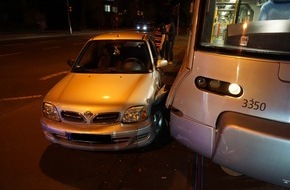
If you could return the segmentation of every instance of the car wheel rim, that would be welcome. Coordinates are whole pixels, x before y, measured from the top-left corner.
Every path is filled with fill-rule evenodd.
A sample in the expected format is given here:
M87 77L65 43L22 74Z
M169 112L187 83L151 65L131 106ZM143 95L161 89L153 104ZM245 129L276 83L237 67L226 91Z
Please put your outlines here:
M240 176L243 174L240 173L235 171L223 166L221 166L222 170L229 175L234 176Z

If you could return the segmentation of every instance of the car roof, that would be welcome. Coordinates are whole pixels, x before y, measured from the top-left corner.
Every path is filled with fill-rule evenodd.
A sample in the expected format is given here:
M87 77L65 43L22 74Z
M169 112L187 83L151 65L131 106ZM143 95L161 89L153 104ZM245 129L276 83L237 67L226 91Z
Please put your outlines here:
M143 40L147 41L148 39L149 38L147 33L132 31L123 31L118 32L113 32L100 34L90 39L93 40Z

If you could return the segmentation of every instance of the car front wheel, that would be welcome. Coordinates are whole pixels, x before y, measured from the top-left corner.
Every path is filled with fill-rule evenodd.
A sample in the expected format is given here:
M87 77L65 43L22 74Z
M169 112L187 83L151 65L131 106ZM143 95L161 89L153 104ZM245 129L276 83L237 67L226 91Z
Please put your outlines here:
M152 120L155 127L156 133L157 134L159 133L163 126L168 125L168 121L167 123L165 115L165 110L164 106L158 105L159 106L155 106L152 110Z

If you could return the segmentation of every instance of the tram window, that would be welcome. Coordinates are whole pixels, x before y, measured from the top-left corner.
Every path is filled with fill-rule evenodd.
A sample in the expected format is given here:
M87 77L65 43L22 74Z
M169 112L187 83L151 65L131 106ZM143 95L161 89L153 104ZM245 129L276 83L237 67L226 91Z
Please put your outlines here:
M283 53L290 53L290 45L287 43L278 43L281 42L285 42L290 40L290 20L281 20L290 17L290 4L290 0L269 0L269 2L264 0L208 0L204 15L205 21L204 19L202 32L201 45L205 47L214 47L232 49L236 49L248 51L274 53L272 54ZM278 12L284 17L275 17L275 21L271 20L266 21L262 21L261 18L264 14L265 6L271 1L283 1L285 5L289 6L289 7L284 7L286 13ZM272 11L269 15L273 15L278 11Z

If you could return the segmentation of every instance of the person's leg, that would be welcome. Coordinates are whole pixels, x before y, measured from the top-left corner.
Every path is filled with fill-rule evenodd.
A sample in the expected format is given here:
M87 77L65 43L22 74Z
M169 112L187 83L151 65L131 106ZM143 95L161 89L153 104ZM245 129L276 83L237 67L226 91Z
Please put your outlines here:
M168 60L169 58L169 49L170 51L169 47L170 49L169 44L170 46L169 42L165 42L165 50L164 48L165 54L165 59Z
M164 58L164 47L163 45L162 49L158 50L160 51L160 57L163 58Z
M172 42L169 42L169 61L168 59L170 65L171 64L173 63L173 54L174 56L173 51L174 41L170 41Z

